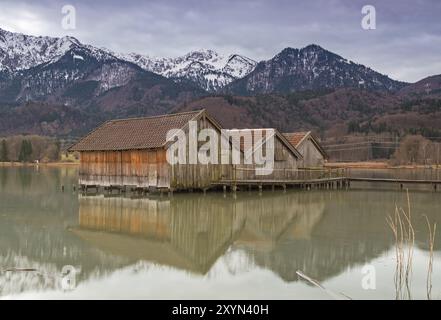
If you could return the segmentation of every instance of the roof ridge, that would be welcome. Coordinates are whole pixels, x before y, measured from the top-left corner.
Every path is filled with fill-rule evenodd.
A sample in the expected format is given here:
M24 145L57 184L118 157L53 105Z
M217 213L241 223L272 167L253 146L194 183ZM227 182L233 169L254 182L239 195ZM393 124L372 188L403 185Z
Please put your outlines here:
M205 111L205 109L201 109L199 110L189 111L178 113L173 113L161 115L152 116L144 117L134 117L130 118L116 119L106 121L111 123L116 122L129 121L136 120L154 119L157 118L165 118L173 116L179 116L189 114L195 113L193 114L198 114L204 111Z

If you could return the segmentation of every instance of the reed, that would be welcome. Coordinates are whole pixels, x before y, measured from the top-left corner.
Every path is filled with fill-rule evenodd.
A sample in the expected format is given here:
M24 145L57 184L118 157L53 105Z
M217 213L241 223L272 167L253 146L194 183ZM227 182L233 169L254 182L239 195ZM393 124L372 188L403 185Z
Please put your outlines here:
M389 215L386 219L388 224L391 229L394 236L395 242L396 269L394 281L396 293L396 299L411 299L411 285L412 271L413 257L415 238L415 233L413 228L409 193L407 191L407 211L395 205L395 211L393 216Z
M429 250L429 258L427 276L426 283L427 295L427 299L430 300L432 299L432 282L433 262L433 258L434 248L436 229L437 225L435 222L432 226L427 216L425 216L429 232L428 246Z

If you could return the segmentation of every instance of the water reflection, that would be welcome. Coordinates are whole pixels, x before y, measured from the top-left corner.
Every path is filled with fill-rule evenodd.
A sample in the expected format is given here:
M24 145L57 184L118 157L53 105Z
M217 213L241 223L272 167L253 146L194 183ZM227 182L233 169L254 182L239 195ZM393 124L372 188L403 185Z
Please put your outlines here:
M313 277L322 281L334 276L355 265L362 265L380 256L390 249L394 243L386 222L385 203L389 203L389 212L393 212L394 203L402 202L403 194L369 192L363 193L328 192L311 192L307 193L291 192L286 194L269 192L262 195L241 193L236 199L224 198L219 194L197 195L180 195L163 199L140 199L97 197L79 197L79 228L73 232L98 248L110 253L127 257L134 261L145 260L202 274L206 274L218 259L230 248L244 250L255 264L271 270L286 281L298 281L296 270L303 270ZM417 235L417 244L423 249L427 248L424 231ZM424 230L424 219L415 219L415 229ZM432 222L438 219L433 213L429 213Z
M225 251L234 240L243 227L244 220L242 214L235 212L235 202L224 200L218 196L196 197L182 197L162 200L149 199L108 198L101 196L96 197L79 197L79 227L72 231L78 236L104 251L126 257L133 261L144 260L204 274Z
M287 284L299 283L296 271L300 270L322 282L349 274L350 270L385 256L393 251L394 243L386 222L386 214L392 214L396 204L404 207L407 203L406 192L366 190L334 191L301 191L250 193L240 191L235 199L229 194L224 198L222 193L194 194L176 194L172 197L157 197L143 198L92 196L79 195L68 188L62 193L60 185L71 186L76 180L76 169L43 168L9 169L0 168L0 269L16 267L34 268L47 275L58 275L63 265L73 265L82 270L77 280L79 284L103 282L119 271L144 263L165 269L162 281L167 283L167 275L179 270L186 274L186 279L203 279L226 276L209 274L220 264L228 265L231 274L236 275L240 269L246 272L265 270ZM416 234L416 246L423 252L427 249L426 214L431 222L441 223L439 196L430 192L410 194ZM57 289L57 284L53 277L43 277L24 272L10 274L0 273L0 297L23 292ZM441 237L436 237L435 250L441 249ZM393 291L393 279L391 275L390 287ZM390 260L390 271L395 270ZM145 268L144 273L152 272ZM420 265L426 262L417 261Z

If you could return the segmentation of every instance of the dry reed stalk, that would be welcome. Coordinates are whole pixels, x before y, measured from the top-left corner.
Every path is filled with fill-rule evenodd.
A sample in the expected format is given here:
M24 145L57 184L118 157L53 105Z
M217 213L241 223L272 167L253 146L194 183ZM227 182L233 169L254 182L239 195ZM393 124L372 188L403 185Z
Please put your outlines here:
M410 198L407 191L407 203L408 205L407 212L403 209L396 206L394 217L389 215L386 219L388 224L392 231L395 239L396 268L394 281L395 283L396 295L396 299L401 299L406 298L411 299L411 288L410 290L411 281L415 235L414 229L412 225L412 219L410 205ZM403 290L404 286L406 290L405 294L403 294Z
M429 260L427 276L426 283L427 297L428 301L432 299L432 280L433 262L434 244L435 240L436 228L437 224L435 222L433 225L433 229L432 227L427 216L425 216L429 232L429 237L428 241L429 247Z

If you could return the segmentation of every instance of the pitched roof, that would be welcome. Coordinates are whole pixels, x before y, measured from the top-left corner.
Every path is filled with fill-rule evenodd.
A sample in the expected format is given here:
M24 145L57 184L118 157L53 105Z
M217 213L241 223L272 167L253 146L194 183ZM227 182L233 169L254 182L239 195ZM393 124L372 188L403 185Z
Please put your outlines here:
M306 131L308 132L303 132L283 133L283 134L290 143L297 148L305 141L308 139L306 138L311 138L312 141L321 154L325 157L323 158L328 158L327 154L316 138L314 136L311 131Z
M256 141L254 141L255 133L260 130L261 134L261 137L266 140L272 137L270 135L272 132L276 137L280 139L283 144L292 152L294 156L298 159L302 158L302 156L295 147L288 141L284 135L280 133L277 129L271 128L262 128L258 129L232 129L229 131L238 131L242 133L246 132L250 132L251 134L252 141L244 141L247 139L240 139L240 148L242 152L246 153L248 157L250 152L251 154L256 150L251 150L251 149ZM258 148L258 146L254 146L254 149Z
M283 134L287 139L293 146L298 147L300 144L304 139L310 132L310 131L308 132L301 132L285 133Z
M203 110L149 117L114 120L108 121L91 132L69 148L69 151L111 151L141 149L150 149L163 147L166 143L166 136L168 131L174 129L181 129L185 127L190 120L194 120L206 112Z

